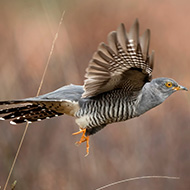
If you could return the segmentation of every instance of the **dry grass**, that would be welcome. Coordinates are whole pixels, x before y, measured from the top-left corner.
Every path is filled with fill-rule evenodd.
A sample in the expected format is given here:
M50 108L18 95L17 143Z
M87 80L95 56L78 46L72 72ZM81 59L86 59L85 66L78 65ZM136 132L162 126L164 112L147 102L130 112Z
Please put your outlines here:
M167 76L175 79L181 84L189 88L189 40L190 27L188 22L190 15L188 8L190 4L188 1L151 1L147 0L123 1L75 1L47 1L19 1L12 3L6 2L0 2L1 8L0 15L0 84L1 88L0 95L1 99L11 99L35 96L48 56L57 27L57 21L61 17L61 12L64 8L67 13L64 18L64 24L60 31L59 36L44 82L41 93L48 92L68 83L82 84L84 79L84 71L99 42L106 41L106 36L109 31L116 29L120 22L124 22L129 29L135 18L139 18L141 33L148 27L151 31L151 47L156 51L154 77ZM189 189L190 166L189 162L190 158L189 144L190 124L189 94L181 92L171 96L164 104L140 117L123 123L109 125L103 130L91 138L91 146L90 155L85 159L85 146L75 147L74 143L78 139L70 135L78 129L73 119L66 116L34 124L30 126L10 181L18 180L16 187L20 190L25 189L37 189L41 190L64 189L70 190L77 189L95 189L106 184L135 176L158 175L179 176L181 180L146 180L120 184L116 189L167 189L172 190ZM0 131L0 186L4 184L24 129L24 125L16 127L2 121Z

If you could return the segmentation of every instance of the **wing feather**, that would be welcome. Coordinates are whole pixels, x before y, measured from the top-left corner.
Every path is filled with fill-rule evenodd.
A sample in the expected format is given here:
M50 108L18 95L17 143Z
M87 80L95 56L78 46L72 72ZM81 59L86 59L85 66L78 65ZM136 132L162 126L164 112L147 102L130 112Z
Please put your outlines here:
M148 53L149 49L150 37L150 31L151 30L147 29L144 34L140 37L140 43L142 51L142 53L144 60L146 60L149 52Z
M115 56L113 55L117 54L117 48L116 43L117 45L117 38L116 33L117 32L113 31L109 33L108 36L108 46L113 50L114 54L112 52L112 56Z
M153 69L154 61L154 51L152 51L150 58L150 60L149 65L151 69Z
M124 24L122 24L118 27L117 32L117 39L123 50L127 53L127 49L126 44L128 44L128 39L126 33L125 27Z
M128 32L129 42L132 42L130 43L134 45L133 46L136 52L137 48L137 47L139 43L139 24L137 18L134 23L130 29L129 34Z
M109 91L118 88L124 88L132 90L136 89L140 90L145 83L151 79L151 75L153 67L154 57L154 51L149 57L150 30L148 28L145 32L140 38L139 35L139 25L138 20L136 20L129 31L129 33L126 32L124 24L120 24L117 30L109 33L108 36L108 45L102 42L99 46L98 49L94 54L92 59L89 63L86 73L85 77L87 78L84 83L84 92L82 98L95 96L101 93Z

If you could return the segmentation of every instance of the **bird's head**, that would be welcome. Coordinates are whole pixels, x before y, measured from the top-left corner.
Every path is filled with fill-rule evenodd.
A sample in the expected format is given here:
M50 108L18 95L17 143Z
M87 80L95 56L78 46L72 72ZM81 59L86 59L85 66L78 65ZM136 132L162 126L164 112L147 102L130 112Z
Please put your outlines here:
M172 94L173 93L180 90L184 90L188 91L188 89L187 88L180 85L175 81L173 79L167 78L155 78L157 79L153 79L151 82L154 87L155 89L156 87L157 92L161 94L162 94L163 97L166 98Z
M151 82L145 84L138 98L139 98L136 110L137 115L140 115L164 102L166 98L167 98L173 93L180 90L186 90L188 89L180 85L175 81L173 79L165 78L157 78L152 80L151 81Z

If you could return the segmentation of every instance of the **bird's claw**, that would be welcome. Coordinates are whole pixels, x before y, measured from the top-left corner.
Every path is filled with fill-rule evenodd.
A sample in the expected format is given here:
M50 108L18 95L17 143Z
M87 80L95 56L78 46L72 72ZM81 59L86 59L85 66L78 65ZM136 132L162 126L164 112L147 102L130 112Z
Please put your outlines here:
M80 141L78 141L74 144L78 146L82 143L85 142L86 142L86 153L85 157L88 156L89 152L89 136L84 135L86 134L86 129L83 129L79 131L72 134L73 135L77 135L81 133L82 133L82 135Z

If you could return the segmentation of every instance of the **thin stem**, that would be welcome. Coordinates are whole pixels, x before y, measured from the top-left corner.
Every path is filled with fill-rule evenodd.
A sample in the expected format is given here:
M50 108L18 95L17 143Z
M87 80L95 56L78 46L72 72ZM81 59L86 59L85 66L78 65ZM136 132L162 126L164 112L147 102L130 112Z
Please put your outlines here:
M143 179L172 179L174 180L179 179L181 178L177 177L163 176L140 176L142 177L138 177L130 178L126 179L115 182L109 184L96 189L97 190L101 190L106 188L112 186L123 183L127 182L132 181Z
M48 59L46 63L46 64L42 77L38 90L36 96L38 96L41 90L44 80L47 69L53 52L56 40L57 40L61 24L62 24L63 19L65 12L66 11L63 11L60 22L59 23L58 29L56 33L53 41L52 44ZM26 135L27 130L29 125L28 121L25 127L25 129L20 142L15 156L10 170L5 184L3 190L6 190L7 186L9 181L15 165L18 156L24 140Z

